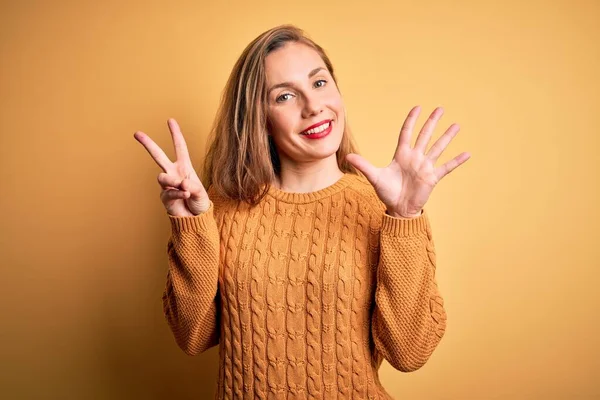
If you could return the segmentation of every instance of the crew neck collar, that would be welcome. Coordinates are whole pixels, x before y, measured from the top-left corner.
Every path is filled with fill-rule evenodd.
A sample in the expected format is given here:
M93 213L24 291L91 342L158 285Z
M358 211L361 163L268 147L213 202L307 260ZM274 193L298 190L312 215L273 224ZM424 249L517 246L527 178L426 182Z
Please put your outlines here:
M284 202L299 204L313 202L328 197L339 192L349 185L354 174L344 173L344 175L337 181L333 184L322 189L312 192L303 193L287 192L277 188L273 185L271 185L268 191L269 195Z

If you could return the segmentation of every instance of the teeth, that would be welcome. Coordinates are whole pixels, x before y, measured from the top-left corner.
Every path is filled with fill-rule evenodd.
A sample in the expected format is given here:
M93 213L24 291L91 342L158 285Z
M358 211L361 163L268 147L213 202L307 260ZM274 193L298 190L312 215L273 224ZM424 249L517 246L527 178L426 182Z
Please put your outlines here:
M329 128L330 124L330 122L328 122L316 128L311 129L306 131L307 132L301 133L304 135L308 135L321 132Z

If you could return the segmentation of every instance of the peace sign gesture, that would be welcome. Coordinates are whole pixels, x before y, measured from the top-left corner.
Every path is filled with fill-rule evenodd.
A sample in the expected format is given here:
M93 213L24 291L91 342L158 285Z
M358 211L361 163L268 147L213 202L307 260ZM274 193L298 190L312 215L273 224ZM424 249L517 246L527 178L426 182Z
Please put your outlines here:
M411 137L413 128L420 112L420 106L416 106L409 113L402 127L394 157L389 165L384 168L376 168L360 155L356 154L349 154L346 159L354 166L361 171L373 186L379 198L387 206L387 213L395 217L412 218L419 216L434 187L441 179L470 158L470 153L464 152L439 167L435 168L435 163L450 142L460 129L457 124L452 124L446 131L434 144L426 154L426 149L435 127L443 112L441 106L435 109L419 133L414 148L410 146Z
M158 182L162 189L160 197L168 213L173 216L192 216L200 214L209 209L210 201L207 193L192 165L185 140L177 122L172 118L167 121L171 134L176 154L176 162L171 162L162 149L148 136L139 130L134 134L134 138L141 143L163 172L158 175Z

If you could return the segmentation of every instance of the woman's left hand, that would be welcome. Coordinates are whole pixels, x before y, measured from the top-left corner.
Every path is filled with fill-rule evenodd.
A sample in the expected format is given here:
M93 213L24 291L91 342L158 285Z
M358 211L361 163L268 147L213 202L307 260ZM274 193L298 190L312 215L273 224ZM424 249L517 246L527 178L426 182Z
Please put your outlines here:
M435 127L443 112L441 106L435 109L419 133L414 148L410 146L412 131L420 112L420 106L416 106L409 113L403 125L399 136L398 145L391 163L386 168L378 168L374 166L361 156L357 154L349 154L346 159L355 167L362 172L373 186L378 196L387 208L387 213L393 217L414 218L419 216L434 187L441 179L470 158L470 153L464 152L437 168L433 165L460 129L457 124L452 124L446 131L434 144L426 154L426 149Z

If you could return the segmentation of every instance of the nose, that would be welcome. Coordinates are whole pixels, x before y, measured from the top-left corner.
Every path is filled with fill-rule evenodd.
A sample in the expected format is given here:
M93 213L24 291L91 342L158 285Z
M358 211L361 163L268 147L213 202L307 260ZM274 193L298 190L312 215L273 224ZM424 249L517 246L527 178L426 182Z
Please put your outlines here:
M317 115L322 112L323 108L322 103L317 96L313 94L314 95L304 95L304 106L302 112L303 118L309 118L313 116Z

